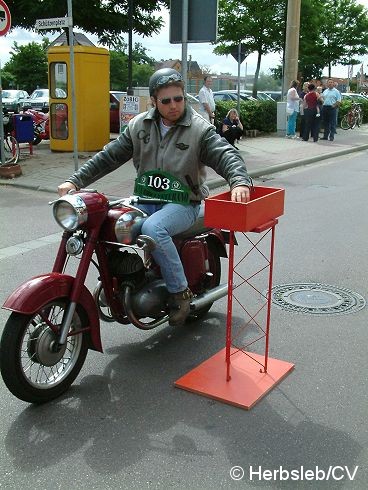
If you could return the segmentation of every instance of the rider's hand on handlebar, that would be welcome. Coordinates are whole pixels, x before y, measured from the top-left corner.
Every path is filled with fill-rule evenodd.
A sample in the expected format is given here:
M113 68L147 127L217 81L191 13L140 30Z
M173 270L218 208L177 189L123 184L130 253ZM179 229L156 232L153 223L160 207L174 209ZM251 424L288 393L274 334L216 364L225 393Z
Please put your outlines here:
M231 200L237 202L246 202L250 201L250 191L249 187L245 186L237 186L231 190Z
M69 182L65 182L58 186L58 192L59 196L62 196L66 194L71 190L76 191L77 189L75 185L73 183Z

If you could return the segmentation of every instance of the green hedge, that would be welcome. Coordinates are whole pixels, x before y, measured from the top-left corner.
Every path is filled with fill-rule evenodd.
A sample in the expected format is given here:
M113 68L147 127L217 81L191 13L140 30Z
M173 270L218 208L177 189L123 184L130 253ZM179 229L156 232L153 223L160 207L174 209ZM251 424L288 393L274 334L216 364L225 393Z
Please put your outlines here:
M277 132L277 103L270 101L258 101L244 101L240 103L240 119L244 127L244 131L254 129L268 133ZM215 122L216 126L220 125L230 109L233 108L237 108L237 103L234 101L228 101L226 102L216 102L216 117ZM342 118L348 111L351 107L351 101L345 99L342 102L338 114L338 122L339 126ZM362 102L363 118L363 123L368 123L368 100Z
M244 101L240 103L240 119L244 129L244 131L254 129L269 133L277 131L277 104L272 101L260 101ZM234 101L230 101L226 102L216 102L216 118L215 123L219 126L231 108L237 108L237 103Z

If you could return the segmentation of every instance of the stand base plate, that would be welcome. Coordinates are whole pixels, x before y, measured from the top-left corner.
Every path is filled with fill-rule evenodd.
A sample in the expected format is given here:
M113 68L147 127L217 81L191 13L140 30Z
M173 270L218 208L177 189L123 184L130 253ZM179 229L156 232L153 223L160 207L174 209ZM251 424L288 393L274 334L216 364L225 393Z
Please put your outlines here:
M263 372L264 356L251 353L252 358L240 351L231 350L230 378L227 382L227 367L225 359L225 348L183 376L174 383L176 387L245 409L250 409L294 369L294 364L280 360L268 358L267 374Z

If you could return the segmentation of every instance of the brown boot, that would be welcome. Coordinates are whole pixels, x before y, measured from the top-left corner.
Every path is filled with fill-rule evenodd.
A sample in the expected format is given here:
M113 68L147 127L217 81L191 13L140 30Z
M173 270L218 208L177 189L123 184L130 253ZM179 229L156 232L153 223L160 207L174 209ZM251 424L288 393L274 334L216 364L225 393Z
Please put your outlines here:
M171 293L168 304L170 309L169 316L169 324L172 326L180 326L184 324L186 319L189 314L190 310L190 302L193 297L193 293L188 288L183 291L178 293Z

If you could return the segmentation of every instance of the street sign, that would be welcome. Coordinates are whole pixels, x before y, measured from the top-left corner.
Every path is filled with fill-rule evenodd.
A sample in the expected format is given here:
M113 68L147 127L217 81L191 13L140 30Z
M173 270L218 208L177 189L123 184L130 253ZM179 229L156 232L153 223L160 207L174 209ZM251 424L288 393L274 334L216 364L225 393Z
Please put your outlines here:
M36 30L40 30L66 28L72 25L72 18L70 17L63 17L59 18L39 19L36 20L35 27Z
M244 63L243 62L247 56L249 54L247 50L247 46L245 44L241 44L240 57L240 63ZM239 46L237 46L233 48L230 54L231 54L238 63L239 60Z
M9 8L3 0L0 0L0 36L2 36L6 34L9 30L11 25L11 16Z
M216 42L217 34L218 0L188 0L188 9L187 16L188 20L187 31L187 42L190 43ZM171 0L170 5L170 37L169 42L172 44L178 44L182 43L183 0Z

